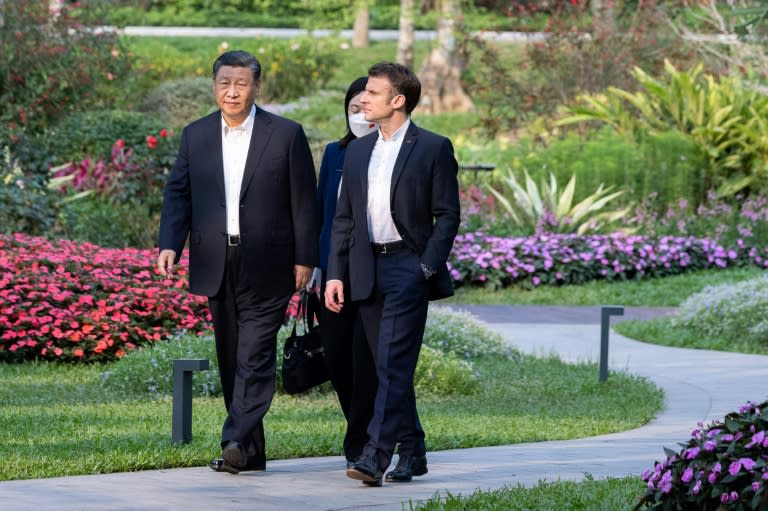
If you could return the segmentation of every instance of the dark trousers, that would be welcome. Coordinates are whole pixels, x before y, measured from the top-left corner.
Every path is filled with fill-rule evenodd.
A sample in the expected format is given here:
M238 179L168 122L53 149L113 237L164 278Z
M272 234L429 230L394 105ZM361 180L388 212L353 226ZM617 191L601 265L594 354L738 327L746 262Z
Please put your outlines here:
M237 441L245 450L248 457L248 465L262 465L266 462L263 419L271 404L275 388L276 352L277 333L284 320L286 307L290 297L261 297L249 284L248 274L241 257L240 247L228 247L225 272L221 288L215 296L209 298L209 305L213 320L219 369L227 415L222 430L222 448L230 441Z
M426 453L424 434L417 411L413 379L423 338L428 308L427 282L421 269L418 256L408 248L376 256L375 282L373 296L359 304L361 318L377 370L378 384L374 407L374 414L368 426L369 440L362 454L374 456L383 471L389 466L397 444L399 454L420 456Z
M360 455L368 439L367 427L372 415L377 383L376 371L360 320L357 305L347 300L345 306L339 314L329 311L321 299L320 321L325 357L331 382L335 390L347 424L343 445L344 454L347 460L354 460ZM324 296L325 283L323 283L320 296Z

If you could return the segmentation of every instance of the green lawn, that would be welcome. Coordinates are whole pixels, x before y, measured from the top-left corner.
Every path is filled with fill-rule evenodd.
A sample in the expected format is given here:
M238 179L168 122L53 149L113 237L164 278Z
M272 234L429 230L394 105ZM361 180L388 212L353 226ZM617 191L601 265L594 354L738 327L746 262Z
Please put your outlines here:
M203 466L218 453L220 428L224 418L224 408L220 398L195 398L193 405L193 442L177 447L171 443L171 399L128 398L106 391L100 380L107 366L60 366L30 363L0 366L0 453L5 462L0 467L0 480L34 478L186 466ZM648 381L618 373L602 384L597 381L595 364L569 366L556 359L538 359L524 355L510 360L477 360L474 366L481 375L481 389L470 395L438 396L420 395L420 411L430 451L582 437L635 428L649 421L662 406L662 393ZM277 395L266 420L268 459L274 459L341 454L343 418L333 393L314 393L299 397Z

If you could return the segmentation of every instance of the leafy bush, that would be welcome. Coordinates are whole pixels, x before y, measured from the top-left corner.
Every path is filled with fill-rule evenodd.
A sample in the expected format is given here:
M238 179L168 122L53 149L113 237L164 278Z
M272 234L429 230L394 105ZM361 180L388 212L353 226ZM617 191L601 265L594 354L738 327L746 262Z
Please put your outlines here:
M223 52L236 47L255 55L262 65L261 86L259 102L284 102L297 99L325 85L333 75L327 70L337 68L339 48L349 44L332 37L322 38L300 37L295 39L238 39L235 44L217 39L211 41L210 46L188 38L162 39L136 39L131 41L132 52L135 56L137 73L131 86L132 91L148 91L167 81L191 77L211 77L213 61ZM205 104L209 104L213 97L212 91Z
M603 121L628 137L638 140L650 133L674 129L693 142L699 156L706 164L702 182L695 200L696 205L704 201L707 190L717 189L720 196L731 196L741 191L762 192L768 190L768 147L764 141L768 128L768 96L736 75L719 78L703 74L701 64L687 71L680 71L666 60L664 77L657 78L637 67L632 73L641 90L636 93L617 88L609 88L603 96L584 97L585 106L571 107L572 116L565 118L560 122Z
M210 77L188 77L162 83L148 92L137 108L142 112L149 114L158 119L166 126L170 126L179 129L191 122L217 108L212 90L212 82Z
M468 360L485 357L497 357L512 358L517 356L517 352L507 344L503 340L499 335L489 330L471 314L465 311L456 311L449 308L437 305L430 305L423 341L425 346L447 353L453 353L463 359Z
M102 377L107 388L128 395L149 395L154 397L171 395L173 390L173 361L177 359L208 359L210 363L208 370L195 372L192 379L192 388L195 395L208 396L221 396L221 385L218 371L215 342L211 335L190 334L182 332L166 341L133 351L102 373Z
M56 164L72 161L79 161L84 158L105 159L110 157L113 146L117 140L123 140L126 147L146 147L146 137L150 134L156 134L167 125L154 114L121 110L93 110L73 113L65 117L47 130L38 140L39 144L45 148L46 153L57 159Z
M708 287L685 300L670 320L671 326L691 329L706 337L732 338L748 344L768 346L768 293L768 277L762 277L742 282Z
M665 448L667 457L664 461L655 463L653 468L645 471L642 476L647 485L647 491L633 510L648 509L662 511L675 509L759 511L768 507L768 500L766 490L767 466L764 453L768 445L768 417L764 414L768 407L768 401L758 404L749 402L736 412L729 413L723 420L717 420L706 426L701 423L692 431L690 440L682 445L682 449L677 452Z
M419 394L430 393L437 395L458 394L470 394L478 387L478 377L473 371L473 367L471 363L458 357L452 353L446 353L427 346L422 346L414 378L415 389Z
M51 233L59 237L79 242L87 242L110 248L126 248L133 247L150 248L155 246L158 240L159 218L158 207L150 205L140 196L123 202L115 200L107 196L92 194L79 200L70 202L62 206Z
M6 233L19 232L26 232L32 234L40 234L48 231L55 221L56 213L55 203L42 176L28 174L23 171L18 161L11 156L10 148L6 146L0 158L0 232Z
M102 95L104 84L121 80L128 68L124 53L119 45L116 33L90 29L105 24L100 20L102 2L94 1L82 8L79 3L62 2L63 6L54 13L49 10L51 3L47 0L0 1L0 103L9 107L0 110L0 124L7 126L14 132L28 131L36 134L66 112L89 107L109 100L109 95Z
M261 45L255 54L262 64L262 83L260 95L264 102L284 102L297 99L315 89L324 87L332 75L327 71L336 67L338 63L338 49L341 44L336 38L322 38L303 37L290 40L271 40Z
M584 11L590 8L587 2L558 2L548 19L547 38L531 42L527 47L525 59L521 66L531 71L524 85L528 98L528 108L539 115L553 113L558 106L573 99L579 94L600 92L610 86L629 88L633 86L630 76L631 69L638 66L653 72L660 71L665 58L686 64L694 58L694 52L671 28L658 1L652 0L639 3L627 3L625 16L617 16L613 23L601 23L593 16L591 20ZM591 37L583 37L586 30Z
M703 164L697 156L694 144L675 131L653 134L637 142L631 141L609 129L590 131L586 137L572 132L562 136L556 133L542 133L540 138L524 137L512 143L502 140L480 145L475 138L462 133L454 138L459 162L483 162L496 165L497 169L484 177L483 181L499 189L506 169L519 175L526 171L537 181L546 178L552 173L559 183L567 183L572 176L576 176L578 186L574 194L574 202L582 201L602 184L625 191L624 196L616 200L619 207L628 206L629 199L644 200L653 194L655 198L653 205L662 213L669 204L684 198L695 204L701 184Z

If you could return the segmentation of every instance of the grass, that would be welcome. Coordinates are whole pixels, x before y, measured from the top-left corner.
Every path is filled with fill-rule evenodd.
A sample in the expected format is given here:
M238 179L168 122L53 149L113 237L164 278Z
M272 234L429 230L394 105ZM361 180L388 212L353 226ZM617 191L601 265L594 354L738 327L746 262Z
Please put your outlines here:
M504 488L490 492L479 490L468 496L456 496L449 494L433 498L428 502L410 506L410 510L427 511L539 511L562 510L615 511L629 509L630 504L638 500L644 489L642 481L638 478L609 479L597 481L588 476L580 483L562 481L554 482L541 482L531 489L520 486Z
M219 452L219 434L225 413L220 398L195 398L193 404L193 441L177 447L171 443L171 399L130 398L105 391L100 379L105 366L64 366L30 363L0 367L0 456L7 461L0 466L0 480L22 479L204 465ZM646 380L619 373L600 385L595 364L567 365L555 358L541 359L524 356L513 359L476 361L476 367L483 381L478 392L468 396L420 396L420 410L430 451L582 437L635 428L649 421L662 406L662 392ZM268 459L274 459L341 454L343 419L334 394L316 392L301 396L277 395L266 419Z
M689 296L708 286L749 280L763 274L765 271L754 267L717 270L703 270L669 277L632 281L593 281L575 286L542 286L532 289L516 286L498 290L464 287L457 289L455 296L443 302L447 303L502 304L584 305L593 305L614 304L628 306L663 307L676 307Z

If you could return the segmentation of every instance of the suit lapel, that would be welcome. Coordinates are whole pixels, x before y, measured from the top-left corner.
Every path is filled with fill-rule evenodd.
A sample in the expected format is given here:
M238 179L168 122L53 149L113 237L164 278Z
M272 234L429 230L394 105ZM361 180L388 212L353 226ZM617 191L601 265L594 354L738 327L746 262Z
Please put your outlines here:
M404 136L393 170L390 188L390 204L394 203L394 194L397 183L403 171L409 157L416 143L417 139L418 129L415 124L411 122Z
M215 174L214 178L223 202L225 199L225 192L224 171L223 158L222 135L222 124L221 112L217 111L209 116L211 139L211 146L209 150L203 152L205 158L210 158L213 160L208 165L204 165L203 168L212 170Z
M357 144L360 144L360 151L358 161L356 164L360 170L361 195L363 199L362 204L367 206L368 184L368 169L372 153L379 136L378 131L377 131L362 138L358 139Z
M251 138L240 191L240 198L243 198L258 167L263 154L267 147L272 134L271 120L265 111L261 109L257 106Z

